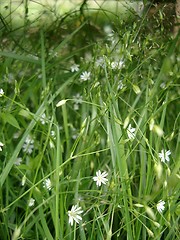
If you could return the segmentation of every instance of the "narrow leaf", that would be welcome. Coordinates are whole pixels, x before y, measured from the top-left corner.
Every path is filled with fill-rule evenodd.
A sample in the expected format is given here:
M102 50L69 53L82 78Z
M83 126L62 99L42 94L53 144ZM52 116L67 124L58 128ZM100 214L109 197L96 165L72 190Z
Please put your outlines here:
M20 129L19 123L18 122L15 117L11 114L6 112L7 113L1 113L1 117L2 117L4 122L7 123L8 123L14 127L18 129Z

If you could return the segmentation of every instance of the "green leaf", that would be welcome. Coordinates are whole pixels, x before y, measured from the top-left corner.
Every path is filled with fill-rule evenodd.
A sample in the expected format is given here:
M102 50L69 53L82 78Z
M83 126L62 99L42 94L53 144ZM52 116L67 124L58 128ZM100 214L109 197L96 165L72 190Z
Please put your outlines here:
M22 109L19 111L19 115L25 117L23 118L31 119L32 119L32 118L31 114L29 110Z
M17 121L15 117L11 114L6 112L7 113L1 113L1 116L4 122L7 123L8 123L14 127L18 129L20 129L19 123Z

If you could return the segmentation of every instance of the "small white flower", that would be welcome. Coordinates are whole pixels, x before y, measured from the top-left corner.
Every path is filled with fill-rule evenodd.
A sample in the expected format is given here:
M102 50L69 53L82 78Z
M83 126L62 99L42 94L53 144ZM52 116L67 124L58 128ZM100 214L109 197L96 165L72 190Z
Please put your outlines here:
M0 96L1 98L4 94L4 90L2 89L0 89Z
M170 160L169 155L171 155L171 151L170 150L166 151L164 149L160 151L162 152L158 154L162 162L166 162L165 161L169 162Z
M74 140L77 139L78 135L79 134L74 133L72 136L73 141Z
M74 110L78 110L79 108L79 106L82 102L82 97L78 92L74 97L73 95L74 103Z
M117 64L119 63L113 61L112 63L111 61L111 67L112 69L116 69L117 68Z
M19 166L21 164L22 160L22 158L17 158L15 162L13 163L17 166Z
M113 46L117 41L117 38L113 32L112 32L108 34L107 35L107 40L112 43Z
M135 133L134 133L136 129L137 128L132 128L131 125L130 123L127 130L128 138L131 140L135 138Z
M73 96L74 102L78 104L82 103L82 98L83 98L78 92L77 94Z
M51 130L50 134L53 139L55 140L56 138L56 134L54 130Z
M115 61L111 62L111 68L114 69L119 69L119 70L123 67L124 63L121 59L120 61Z
M9 73L4 76L4 81L5 81L11 84L12 83L14 82L14 75L11 73Z
M49 55L53 57L58 57L58 52L54 51L54 49L50 49L49 51Z
M72 125L71 130L71 137L73 140L77 139L78 135L78 130L74 127Z
M101 184L106 184L108 181L108 179L106 178L108 174L108 173L104 171L102 174L100 170L99 169L96 173L96 175L97 176L93 177L93 179L96 183L97 186L101 186Z
M49 140L50 148L54 148L55 147L54 142L56 139L56 134L54 130L51 130L50 134L51 138Z
M75 72L79 71L79 65L77 64L73 64L70 69L72 71L70 72Z
M95 63L96 67L100 67L104 68L106 65L105 59L102 57L101 57L97 59Z
M160 85L161 88L164 89L165 89L166 85L163 81Z
M47 189L49 192L51 190L52 186L51 180L48 178L44 180L43 183L43 187Z
M160 200L157 204L157 206L156 206L159 213L162 213L164 211L165 207L164 204L165 206L165 202L162 200Z
M79 221L82 220L82 217L79 215L84 212L80 209L82 208L77 206L79 205L73 205L70 211L68 211L69 221L70 225L72 226L74 221L79 224Z
M13 138L16 139L18 139L20 136L21 135L21 131L17 131L19 132L15 132L13 135Z
M36 199L30 198L28 202L28 206L30 207L34 206L35 200Z
M120 90L122 90L123 89L125 85L124 85L122 80L120 80L118 84L118 85L117 89Z
M85 52L85 61L88 63L92 61L92 56L91 52Z
M79 105L75 103L74 105L74 109L75 111L79 110Z
M4 150L1 148L5 145L1 142L0 143L0 151Z
M86 72L82 72L82 74L80 76L81 81L85 81L90 80L90 78L91 72L90 72L84 71Z
M29 154L31 154L34 148L34 140L29 136L28 135L24 143L22 149L23 147L23 152L25 152Z
M41 116L40 121L43 126L45 123L47 123L47 121L46 114L44 112Z
M111 25L105 25L103 30L105 30L103 31L107 34L111 34L113 31Z

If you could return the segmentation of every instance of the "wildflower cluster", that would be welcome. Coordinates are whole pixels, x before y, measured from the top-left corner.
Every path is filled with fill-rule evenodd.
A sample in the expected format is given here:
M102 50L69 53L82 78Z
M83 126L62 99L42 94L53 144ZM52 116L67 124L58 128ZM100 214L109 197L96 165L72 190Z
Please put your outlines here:
M82 217L79 215L84 212L80 209L82 208L77 205L73 205L71 209L71 210L68 211L69 222L72 227L74 220L77 223L79 223L80 220L82 220ZM102 185L100 184L104 184L105 185L108 181L108 179L106 178L108 175L108 173L104 171L104 172L100 173L102 172L99 170L96 172L96 176L93 177L93 179L96 183L96 184L98 187Z
M88 34L73 34L79 31L86 31L86 27L80 25L84 19L73 22L79 29L72 29L70 36L66 39L67 26L63 29L62 39L58 39L57 47L52 47L48 40L48 32L40 31L40 41L36 48L28 48L27 39L22 40L27 48L25 52L15 46L11 49L1 51L3 60L1 71L2 83L0 90L0 122L1 126L0 151L1 188L2 202L2 212L6 212L6 230L3 236L8 239L17 224L27 223L18 237L15 233L12 238L36 239L37 238L78 239L85 236L92 239L107 238L123 238L132 239L143 232L143 236L159 239L171 235L168 224L170 218L173 225L173 234L177 231L177 201L178 197L177 184L179 177L177 173L177 161L171 161L172 156L176 159L177 146L174 146L178 141L176 108L174 102L178 99L176 77L179 73L175 54L167 60L167 65L171 67L169 72L163 67L159 76L159 71L164 64L162 56L168 56L164 46L149 37L141 42L141 30L134 23L132 28L124 26L125 31L120 28L117 32L107 25L100 29L100 35L104 29L103 39L98 39L97 43L90 41L75 41ZM58 223L62 225L62 234L56 227ZM38 223L41 216L43 221L43 227ZM70 226L64 225L64 219L68 221ZM156 46L160 46L157 55L155 50ZM87 47L82 47L84 43L91 43ZM98 31L98 26L91 24L94 28ZM109 170L103 172L102 166ZM113 176L109 183L109 174ZM168 211L168 207L172 207L173 211ZM81 49L76 49L77 42ZM71 21L62 21L62 25L66 23ZM137 207L144 210L138 212ZM146 224L140 226L141 222ZM4 191L6 195L4 200Z

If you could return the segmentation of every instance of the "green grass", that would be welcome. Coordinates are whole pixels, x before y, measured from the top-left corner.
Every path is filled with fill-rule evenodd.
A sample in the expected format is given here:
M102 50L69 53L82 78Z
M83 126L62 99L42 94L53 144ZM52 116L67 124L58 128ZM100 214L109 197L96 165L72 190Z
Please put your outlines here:
M152 35L146 28L146 22L138 19L134 23L118 21L112 24L113 34L109 35L91 18L87 18L79 13L66 18L66 14L48 30L42 28L35 33L16 34L7 28L2 29L0 55L1 60L0 71L0 89L4 89L4 95L0 97L0 119L1 125L0 140L4 145L0 154L0 234L2 240L14 239L82 239L97 240L124 239L135 240L154 239L176 240L180 238L179 226L178 226L180 210L179 203L179 182L180 153L179 142L180 138L179 129L179 54L177 45L178 37L174 39L169 36L165 40L158 32ZM81 220L71 226L69 222L68 212L73 205L78 205L83 211ZM93 179L98 170L106 171L108 182L98 187ZM163 150L171 150L170 161L162 162L158 154ZM165 209L160 213L157 209L157 204L161 199L165 202ZM81 82L81 76L85 71L90 72L90 79ZM51 179L52 186L50 190L44 187L45 179ZM130 124L135 130L132 134L132 140L128 135L128 128ZM72 73L71 68L74 63L79 64L79 70ZM34 206L28 206L30 198L34 199ZM16 164L20 157L21 163ZM115 65L121 60L119 66Z

